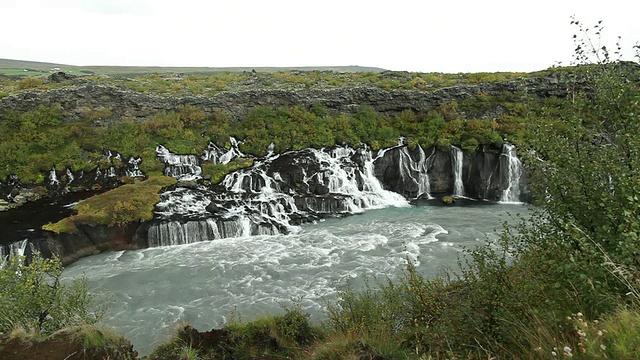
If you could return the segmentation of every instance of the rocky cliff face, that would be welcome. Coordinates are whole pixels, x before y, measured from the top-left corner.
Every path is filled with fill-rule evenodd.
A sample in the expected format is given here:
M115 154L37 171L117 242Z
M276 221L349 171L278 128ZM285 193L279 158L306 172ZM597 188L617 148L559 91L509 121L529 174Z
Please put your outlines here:
M497 95L506 92L525 92L533 96L543 97L554 96L564 97L567 93L566 85L554 77L534 77L515 81L488 83L450 87L428 92L409 90L385 90L373 87L353 87L322 90L292 90L264 89L224 92L211 96L164 97L145 94L114 85L83 81L76 81L74 85L42 92L28 91L0 99L0 108L20 112L30 111L42 105L59 104L64 115L71 120L83 118L92 110L108 109L112 112L108 121L116 121L122 118L144 119L160 111L177 110L180 105L191 105L201 107L209 114L219 111L224 111L236 119L241 118L257 106L288 107L296 105L309 106L318 103L336 111L350 113L355 112L359 106L365 104L382 113L395 113L408 109L418 112L428 111L444 103L463 100L480 94Z

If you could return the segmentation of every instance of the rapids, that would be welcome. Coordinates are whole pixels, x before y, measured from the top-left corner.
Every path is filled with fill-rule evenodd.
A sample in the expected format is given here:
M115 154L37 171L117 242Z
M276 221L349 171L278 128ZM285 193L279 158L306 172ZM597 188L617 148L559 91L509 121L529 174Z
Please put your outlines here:
M179 324L188 322L201 331L223 326L233 315L250 321L260 315L280 313L283 305L299 302L315 321L323 321L325 304L336 299L340 288L346 284L359 287L371 276L380 280L401 275L407 258L417 261L419 271L429 276L435 275L444 268L455 268L463 248L471 248L497 236L503 222L510 219L507 213L528 215L528 207L521 205L460 200L455 206L425 205L376 209L343 218L330 218L320 222L304 224L288 235L264 235L217 239L183 245L104 253L81 259L65 269L63 276L68 279L86 275L92 291L110 293L114 300L103 322L131 340L141 355L148 354L155 346L168 339Z

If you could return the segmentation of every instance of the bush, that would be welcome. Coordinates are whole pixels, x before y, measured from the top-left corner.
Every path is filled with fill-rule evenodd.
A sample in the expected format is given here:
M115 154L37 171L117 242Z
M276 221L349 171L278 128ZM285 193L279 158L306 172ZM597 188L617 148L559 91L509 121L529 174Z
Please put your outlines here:
M106 302L89 292L86 279L77 279L68 284L61 283L62 264L58 258L46 259L35 253L30 264L26 265L24 256L11 256L0 269L0 333L9 333L15 329L22 329L32 334L51 334L56 331L67 327L88 324L94 324L101 320L106 310Z

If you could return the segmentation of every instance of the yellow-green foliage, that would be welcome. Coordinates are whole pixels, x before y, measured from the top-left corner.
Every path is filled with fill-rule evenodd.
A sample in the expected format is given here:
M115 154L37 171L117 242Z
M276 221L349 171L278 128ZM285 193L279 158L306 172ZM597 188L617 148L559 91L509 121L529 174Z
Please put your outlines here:
M600 357L593 356L596 358L623 359L640 359L640 311L636 308L623 308L610 315L604 317L602 321L584 322L577 324L578 330L582 329L584 334L579 333L582 337L583 343L587 343L587 349L588 353L594 355L598 354Z
M63 329L53 336L60 334L70 334L74 340L82 343L85 349L115 349L126 346L128 345L128 341L118 333L111 329L87 325L82 325Z
M53 224L45 224L42 229L59 233L69 233L77 231L77 225L84 224L100 224L110 226L124 226L132 222L152 220L154 207L160 200L158 193L162 188L174 184L176 180L170 177L155 175L144 181L134 184L128 184L87 199L79 203L76 207L77 214Z
M309 325L309 315L302 312L298 305L291 308L285 308L285 314L274 316L265 316L249 322L243 322L235 318L222 329L218 330L217 343L201 344L193 342L193 335L194 329L188 324L181 326L170 340L159 346L149 355L149 359L183 358L224 359L255 359L298 358L301 354L303 349L312 345L317 341L323 339L324 333L320 328Z
M253 165L253 158L236 158L226 164L213 164L209 162L204 162L202 165L202 172L203 176L210 176L211 183L217 183L223 179L225 175L233 171L243 168L249 167Z

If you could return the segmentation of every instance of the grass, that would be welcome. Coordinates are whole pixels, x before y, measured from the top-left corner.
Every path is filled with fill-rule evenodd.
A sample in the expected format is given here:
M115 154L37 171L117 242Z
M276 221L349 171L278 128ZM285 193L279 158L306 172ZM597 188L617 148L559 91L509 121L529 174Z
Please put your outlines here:
M152 175L147 180L133 184L127 184L104 193L89 198L79 203L76 207L77 214L63 219L56 223L51 223L43 226L44 230L51 231L58 234L63 233L73 233L77 231L77 225L84 224L115 226L124 226L135 221L147 221L152 219L154 207L160 200L158 193L162 188L174 184L176 179L160 175Z
M173 337L156 348L149 356L149 360L170 358L191 359L286 359L302 358L304 353L319 341L324 340L324 331L319 327L311 325L308 320L309 315L302 312L298 306L290 308L285 308L285 314L274 316L265 316L249 322L233 320L221 329L203 333L199 333L188 324L184 324L177 329Z
M10 76L32 76L49 75L50 73L51 72L47 71L34 70L26 69L4 68L0 68L0 74L2 74Z
M72 338L75 341L82 343L85 349L114 349L119 348L128 343L128 341L115 331L111 329L93 326L80 326L76 327L61 330L53 335L54 336L59 333L66 334L64 333L70 334Z

